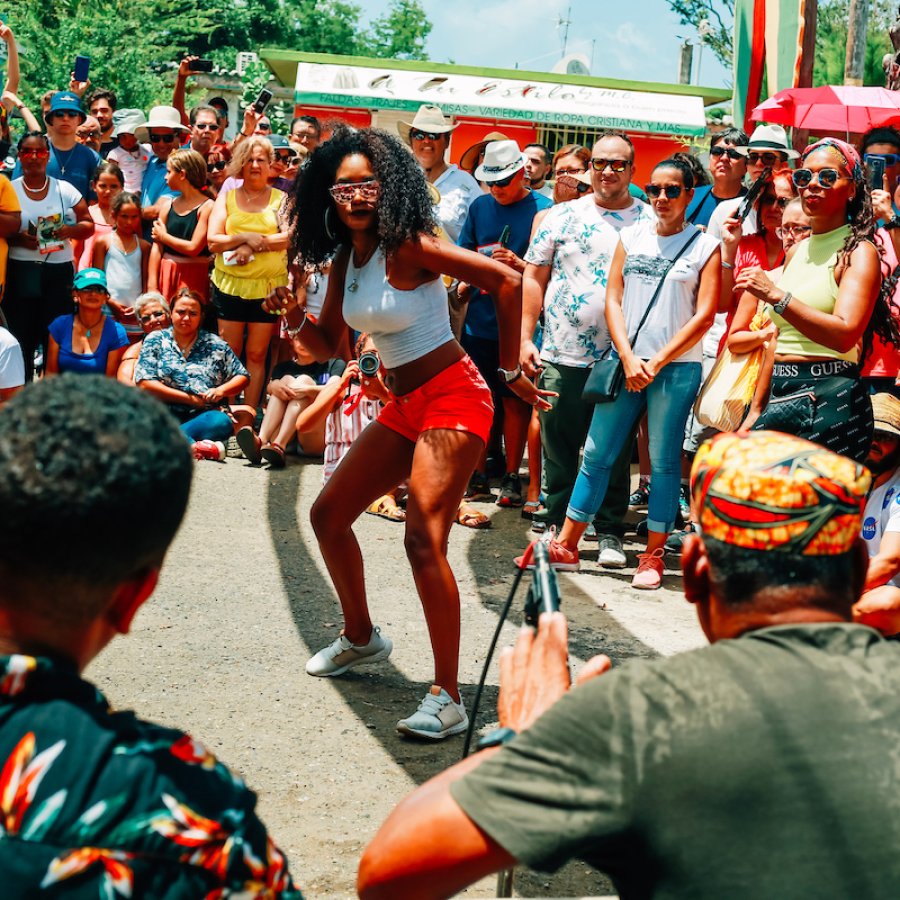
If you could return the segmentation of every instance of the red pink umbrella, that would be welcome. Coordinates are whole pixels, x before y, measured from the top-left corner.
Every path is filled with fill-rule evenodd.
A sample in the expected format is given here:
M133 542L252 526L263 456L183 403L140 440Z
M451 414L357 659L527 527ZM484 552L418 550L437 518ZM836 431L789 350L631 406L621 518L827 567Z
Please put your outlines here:
M900 121L900 93L882 87L837 85L811 88L791 88L779 92L756 107L751 115L754 120L820 132L845 133L862 133L874 127Z

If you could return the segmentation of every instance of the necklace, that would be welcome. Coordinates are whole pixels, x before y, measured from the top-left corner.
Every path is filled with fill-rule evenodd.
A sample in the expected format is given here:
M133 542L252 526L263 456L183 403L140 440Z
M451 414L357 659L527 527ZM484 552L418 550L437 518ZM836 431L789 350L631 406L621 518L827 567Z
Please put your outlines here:
M182 347L178 344L184 358L187 359L191 351L197 340L198 335L195 336L186 347ZM176 338L176 344L178 343Z
M45 180L42 186L38 188L31 188L25 183L24 178L22 182L23 186L27 192L36 194L42 192L49 187L49 177L45 175Z
M361 271L371 259L378 246L376 243L367 253L364 258L360 262L358 266L354 264L352 250L348 265L348 272L352 270L352 281L347 287L347 292L355 293L358 289L359 275Z
M63 151L58 150L56 147L53 147L53 151L60 169L61 174L65 175L66 171L66 167L69 163L72 156L77 146L77 145L71 148L67 151L65 151L66 155L64 159L62 157Z
M244 191L246 198L252 202L260 198L268 189L268 185L267 185L257 193L252 194L247 190L246 186L242 185L242 190Z
M101 311L99 318L88 327L81 317L80 311L77 315L78 320L85 333L86 338L90 339L94 328L104 319L104 313Z

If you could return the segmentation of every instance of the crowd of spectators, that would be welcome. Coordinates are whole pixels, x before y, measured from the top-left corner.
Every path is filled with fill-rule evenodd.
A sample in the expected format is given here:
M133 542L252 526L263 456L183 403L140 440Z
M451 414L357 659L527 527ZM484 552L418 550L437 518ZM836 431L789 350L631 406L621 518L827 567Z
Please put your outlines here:
M667 556L682 555L686 590L712 643L744 637L740 652L725 651L615 679L553 706L559 694L510 716L499 760L450 774L391 820L363 862L360 885L366 896L435 896L517 860L555 867L592 840L590 859L612 869L623 846L629 862L617 872L623 889L683 891L685 874L666 868L666 823L650 828L641 802L672 785L635 756L660 728L670 736L673 757L691 750L683 731L701 715L710 746L725 738L706 706L705 679L724 693L737 668L769 668L756 686L763 692L781 679L800 685L770 709L789 718L821 667L852 659L866 678L865 644L879 660L893 655L876 634L900 635L900 133L880 126L853 143L829 136L796 150L777 124L713 134L707 171L686 151L654 161L647 185L634 185L635 146L626 132L602 132L591 146L520 144L498 131L447 161L455 125L438 106L424 105L393 134L298 116L280 136L265 113L249 106L230 141L227 103L215 97L188 110L184 102L194 57L180 63L171 104L144 110L121 107L114 91L75 82L44 97L37 116L21 102L14 36L4 23L0 35L11 51L2 107L22 118L9 179L0 174L0 404L33 426L30 398L75 397L80 379L130 416L129 391L139 415L165 415L168 442L205 461L242 455L251 466L285 467L291 453L323 460L323 487L310 515L345 617L344 631L305 665L309 676L330 677L389 658L394 643L371 621L354 521L365 511L405 524L406 548L424 610L435 665L434 684L398 732L436 741L465 731L470 723L458 684L461 600L446 554L450 526L489 527L488 503L520 512L556 569L579 571L586 541L595 543L600 569L627 568L626 534L643 544L630 584L651 591L663 585ZM759 361L752 396L744 396L737 434L718 436L695 401L726 369L719 363L747 357ZM532 831L507 825L518 816L532 823L560 775L558 759L571 763L565 780L592 805L577 829L566 804ZM617 720L617 707L639 692L655 710L669 677L696 687L663 713ZM803 841L814 847L816 830L788 792L756 817L801 822ZM708 878L723 897L757 865L751 856ZM435 859L428 849L440 829L460 832L459 852ZM546 666L525 648L523 667L504 670L508 684ZM559 619L547 619L537 639L563 653ZM850 714L827 725L836 742L866 722ZM700 811L710 840L718 829L710 800ZM751 773L764 762L748 750L741 763ZM290 895L289 876L270 858L270 867ZM754 713L737 702L738 718L748 729ZM601 713L579 740L567 741L592 715ZM885 172L879 185L868 174L876 160ZM156 568L171 534L153 551ZM533 567L532 547L515 564ZM827 724L810 716L804 734ZM757 632L792 627L773 639ZM529 725L549 706L547 724Z

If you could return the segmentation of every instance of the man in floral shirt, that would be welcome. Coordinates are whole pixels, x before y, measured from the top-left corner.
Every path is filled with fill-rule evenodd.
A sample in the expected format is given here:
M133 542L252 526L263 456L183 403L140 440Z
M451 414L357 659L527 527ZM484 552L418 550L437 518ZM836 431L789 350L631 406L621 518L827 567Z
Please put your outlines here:
M65 375L29 386L0 410L0 654L0 800L0 865L3 898L223 898L231 896L299 899L284 858L255 813L255 795L197 742L181 732L144 722L130 712L116 712L80 673L116 634L127 634L136 613L155 587L163 559L187 506L192 466L188 445L164 407L142 393L102 377Z
M591 169L592 195L554 206L539 225L525 257L526 266L523 278L522 355L525 374L540 372L540 387L560 394L550 400L552 409L540 413L544 466L543 477L546 509L535 513L534 522L540 527L561 526L578 469L578 456L585 439L594 407L580 399L591 366L607 352L610 342L605 320L605 300L608 272L621 228L653 215L646 204L630 196L629 187L634 168L634 149L626 135L610 134L598 139L592 151ZM627 564L621 545L622 521L628 508L631 441L610 474L610 484L595 525L600 541L600 565L619 568ZM531 339L542 310L544 315L542 350L538 351Z

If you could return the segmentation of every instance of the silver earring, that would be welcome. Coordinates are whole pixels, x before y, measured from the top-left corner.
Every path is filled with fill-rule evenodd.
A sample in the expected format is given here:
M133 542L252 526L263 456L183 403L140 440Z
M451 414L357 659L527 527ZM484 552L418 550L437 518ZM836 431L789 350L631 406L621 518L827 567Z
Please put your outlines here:
M336 236L333 230L331 220L331 216L333 212L333 206L328 206L325 213L324 220L324 225L326 234L331 241L336 241Z

